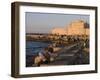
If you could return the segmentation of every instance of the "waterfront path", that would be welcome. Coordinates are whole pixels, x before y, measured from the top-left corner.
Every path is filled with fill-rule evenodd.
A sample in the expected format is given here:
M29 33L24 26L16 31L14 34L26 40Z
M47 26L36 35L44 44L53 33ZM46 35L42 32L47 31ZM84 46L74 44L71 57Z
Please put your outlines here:
M53 61L48 64L43 64L40 66L46 66L59 65L68 65L81 64L88 64L89 62L89 51L88 53L84 52L83 42L80 42L76 43L72 45L64 47L64 48L57 52L58 56L57 55L54 59L54 61Z

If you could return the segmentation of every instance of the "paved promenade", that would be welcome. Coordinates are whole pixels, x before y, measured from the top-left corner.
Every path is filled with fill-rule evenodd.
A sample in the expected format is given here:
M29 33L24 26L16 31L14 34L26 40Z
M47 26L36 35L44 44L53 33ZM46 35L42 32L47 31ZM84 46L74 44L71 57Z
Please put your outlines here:
M53 61L48 64L43 64L40 66L46 66L59 65L70 65L83 64L88 64L89 62L89 52L85 52L84 50L83 43L81 42L74 44L66 47L62 49L62 50L57 53L59 55L53 59L55 60Z

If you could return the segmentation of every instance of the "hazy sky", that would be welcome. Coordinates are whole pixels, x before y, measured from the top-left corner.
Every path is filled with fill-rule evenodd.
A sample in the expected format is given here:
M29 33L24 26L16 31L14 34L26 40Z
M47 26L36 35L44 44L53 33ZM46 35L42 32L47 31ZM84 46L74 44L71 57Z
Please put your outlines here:
M26 25L25 23L26 27L26 33L48 33L54 28L59 27L63 28L64 27L68 27L66 26L72 22L72 21L81 19L82 20L83 20L88 23L89 23L89 15L81 15L77 14L79 15L73 14L55 14L51 13L53 14L49 13L38 13L30 12L26 12L25 17L25 19L26 23L25 21Z

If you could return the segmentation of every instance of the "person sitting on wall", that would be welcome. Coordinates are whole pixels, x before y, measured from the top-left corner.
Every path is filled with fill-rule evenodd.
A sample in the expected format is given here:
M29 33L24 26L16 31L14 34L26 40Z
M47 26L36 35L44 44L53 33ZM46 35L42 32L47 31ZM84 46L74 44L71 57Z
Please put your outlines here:
M48 46L48 51L51 53L55 52L54 51L53 46L51 45Z
M42 64L48 64L50 61L50 55L48 51L48 48L44 48L44 50L40 52L39 53L37 57L35 59L34 63L38 66L40 66Z
M58 54L54 54L54 50L53 45L49 45L48 47L48 51L50 56L50 61L54 61L54 57L58 56L56 55Z
M54 61L54 53L53 55L54 52L53 45L49 45L48 47L48 51L50 55L50 61Z
M44 56L45 60L43 60L43 63L48 64L50 61L50 54L51 54L48 50L48 48L44 48L44 53L41 55ZM40 52L40 54L41 54L41 53Z

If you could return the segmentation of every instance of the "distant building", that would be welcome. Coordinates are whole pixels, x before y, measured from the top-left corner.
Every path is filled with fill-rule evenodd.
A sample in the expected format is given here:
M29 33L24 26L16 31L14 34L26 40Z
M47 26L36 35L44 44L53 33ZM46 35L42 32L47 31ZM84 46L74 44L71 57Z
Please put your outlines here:
M78 21L73 21L69 26L68 25L66 29L67 31L67 35L89 35L89 25L85 25L87 24L85 22L81 20L76 20Z
M67 35L66 29L64 28L57 28L53 29L51 33L56 34L63 35Z
M85 35L89 36L90 31L89 28L89 24L86 23L82 20L77 20L72 22L65 28L56 28L52 30L52 34L66 35Z

